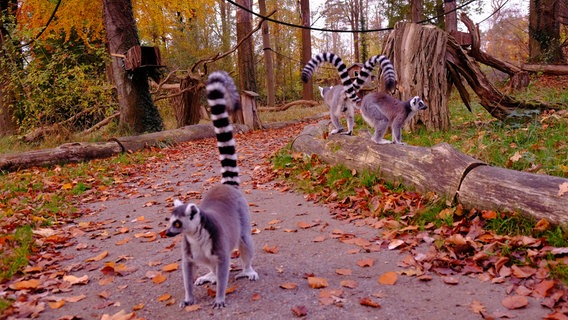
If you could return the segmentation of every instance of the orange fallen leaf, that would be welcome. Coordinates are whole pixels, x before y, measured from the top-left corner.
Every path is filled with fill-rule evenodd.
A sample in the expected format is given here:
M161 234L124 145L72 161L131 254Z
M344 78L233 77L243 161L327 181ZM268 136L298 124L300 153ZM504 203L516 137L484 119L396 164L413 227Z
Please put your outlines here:
M40 283L40 281L36 279L29 279L31 280L26 280L18 281L10 285L9 287L14 290L16 290L35 289L39 287Z
M308 283L311 288L315 289L324 288L328 286L328 282L327 279L319 277L308 277Z
M272 246L265 245L264 244L263 249L266 253L272 254L275 254L279 252L278 246Z
M252 301L258 301L263 297L258 293L254 293L251 298Z
M86 298L87 296L83 294L76 296L62 298L67 302L74 303L82 300Z
M49 302L48 303L51 309L58 309L62 307L65 303L65 300L61 300L57 301Z
M157 300L159 302L163 302L169 300L172 296L169 294L164 294L160 296L159 296Z
M152 282L154 282L156 284L160 284L167 280L167 279L163 274L159 273L157 275L152 278Z
M297 223L297 226L302 229L307 229L315 226L316 224L304 222L305 221L301 221Z
M167 272L171 272L179 269L179 264L177 263L173 263L171 264L165 265L162 269L162 271Z
M359 302L360 302L361 305L376 308L380 308L381 306L380 304L374 301L371 298L367 297L363 297L365 298L361 298Z
M109 298L111 294L108 290L105 290L103 291L99 293L98 292L98 296L104 299L108 299Z
M115 244L118 245L123 245L129 242L132 239L129 237L127 237L123 239L116 242Z
M280 288L291 290L289 289L295 289L297 288L297 284L292 282L287 282L289 283L284 283L280 285Z
M516 295L515 296L511 296L505 297L502 301L502 305L508 309L512 310L522 308L528 305L528 298L524 296Z
M522 266L512 265L511 268L512 274L516 277L521 279L528 278L535 274L538 271L534 268L529 266Z
M133 311L137 311L142 309L144 307L144 303L141 303L133 306Z
M103 278L98 281L98 284L102 286L107 285L113 282L114 280L114 276L108 276Z
M371 258L367 258L369 259L362 259L357 261L357 265L361 267L372 267L374 264L374 260Z
M103 259L109 255L108 251L104 251L94 257L89 258L84 261L88 262L94 262L99 261Z
M389 243L388 248L389 250L393 250L399 247L405 243L403 240L398 239L394 239Z
M397 281L398 277L397 273L393 271L390 271L383 274L379 277L378 282L384 285L394 285Z
M551 280L544 280L534 286L534 293L537 297L541 297L543 298L548 296L550 292L550 290L554 288L555 284L555 282Z
M199 304L195 304L193 305L187 306L183 309L187 312L192 312L197 311L201 309L201 306Z

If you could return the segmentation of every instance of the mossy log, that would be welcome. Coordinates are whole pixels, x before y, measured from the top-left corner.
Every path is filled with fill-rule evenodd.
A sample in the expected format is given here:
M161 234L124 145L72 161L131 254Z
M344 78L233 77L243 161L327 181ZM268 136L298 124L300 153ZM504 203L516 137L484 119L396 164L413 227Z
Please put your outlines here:
M494 210L515 211L536 219L544 218L553 223L568 223L568 193L561 195L560 189L563 184L568 185L568 179L557 177L529 173L490 166L478 160L459 152L447 143L438 144L431 148L403 145L377 145L367 138L341 135L331 135L324 139L324 134L327 130L327 121L316 125L307 126L295 140L292 146L294 150L308 154L317 154L322 160L334 164L342 164L352 169L362 170L366 169L379 173L386 181L399 182L408 187L421 192L433 191L449 200L461 203L467 208L475 208L479 210Z

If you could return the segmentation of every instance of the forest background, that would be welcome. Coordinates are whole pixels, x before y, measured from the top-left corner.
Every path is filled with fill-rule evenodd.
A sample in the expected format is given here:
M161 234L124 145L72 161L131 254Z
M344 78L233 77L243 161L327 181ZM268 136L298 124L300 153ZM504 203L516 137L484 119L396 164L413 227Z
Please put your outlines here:
M118 112L117 96L109 72L110 56L103 20L103 2L73 0L57 1L28 0L24 1L7 0L1 3L3 11L2 30L3 47L1 69L2 115L10 114L11 125L0 125L0 135L22 135L35 129L62 123L58 134L66 136L83 131ZM232 2L217 0L187 1L133 0L132 7L141 45L159 47L164 67L159 70L163 76L170 73L169 82L179 82L196 63L219 53L228 51L238 42L235 26L237 8ZM363 60L372 55L382 53L381 44L394 24L410 15L410 3L390 0L348 0L344 1L327 1L323 4L314 2L310 17L311 24L332 30L382 30L377 32L356 33L336 32L312 32L312 52L332 51L343 57L348 64ZM302 84L298 80L302 66L302 29L269 22L270 46L265 48L260 31L252 35L255 86L246 89L258 92L260 105L267 105L265 50L272 55L275 78L275 103L285 103L302 97ZM520 65L528 60L528 1L521 1L519 6L507 6L507 1L470 0L457 2L461 11L480 17L480 13L486 13L483 23L483 50L496 57ZM302 24L300 1L269 1L265 4L267 12L276 11L270 18L296 25ZM443 1L423 1L422 16L429 23L444 27ZM224 69L238 76L237 55L232 54L209 64L208 70ZM172 99L164 99L169 93L155 91L151 94L161 114L171 113ZM321 78L335 78L333 70L323 68ZM505 80L504 76L492 71L493 80ZM566 39L566 26L561 31L564 43ZM259 12L256 2L252 11Z

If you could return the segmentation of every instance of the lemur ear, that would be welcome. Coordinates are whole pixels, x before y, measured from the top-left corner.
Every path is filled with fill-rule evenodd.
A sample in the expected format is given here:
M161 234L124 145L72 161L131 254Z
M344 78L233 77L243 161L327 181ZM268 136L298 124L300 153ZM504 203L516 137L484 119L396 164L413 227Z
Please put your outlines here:
M191 203L186 207L185 213L187 217L188 214L191 220L192 219L193 219L196 214L199 213L199 209L195 204Z
M174 202L174 207L176 208L184 204L183 203L183 202L177 199L175 199Z

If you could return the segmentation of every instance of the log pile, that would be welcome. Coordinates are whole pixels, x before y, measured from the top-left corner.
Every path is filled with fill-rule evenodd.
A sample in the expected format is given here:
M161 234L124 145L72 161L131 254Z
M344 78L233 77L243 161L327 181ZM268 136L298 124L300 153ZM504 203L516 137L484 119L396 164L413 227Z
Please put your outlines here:
M553 223L568 223L568 191L565 195L562 188L568 188L568 179L557 177L523 172L490 166L469 156L462 154L445 142L430 148L401 145L377 145L367 138L341 135L330 135L327 140L322 138L327 128L327 122L323 122L318 125L307 126L295 140L292 146L293 150L309 154L316 154L324 161L334 164L342 164L351 169L362 170L366 169L378 173L386 181L397 182L421 192L433 191L449 200L461 203L466 208L487 209L517 212L538 219L544 218Z

